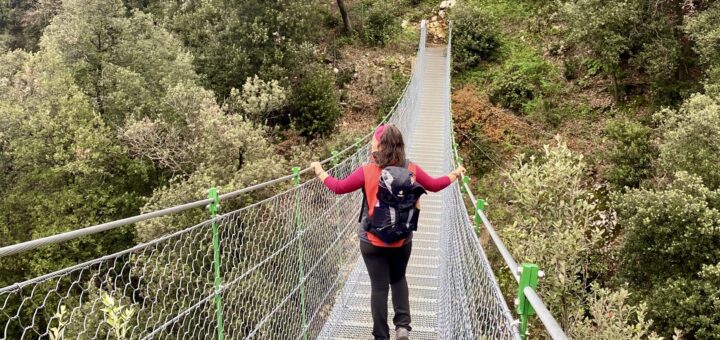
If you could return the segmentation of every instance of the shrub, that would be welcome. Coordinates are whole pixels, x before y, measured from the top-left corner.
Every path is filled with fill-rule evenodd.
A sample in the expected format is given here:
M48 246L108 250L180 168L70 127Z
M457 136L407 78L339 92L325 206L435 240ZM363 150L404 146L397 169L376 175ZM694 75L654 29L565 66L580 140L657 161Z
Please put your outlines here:
M378 116L380 119L389 113L402 95L409 78L400 72L394 72L389 80L383 84L381 91L379 91L381 96L378 111Z
M720 191L713 191L704 185L699 177L683 172L677 172L674 181L661 190L637 189L620 196L616 200L616 206L625 234L622 247L623 267L622 273L635 287L647 287L652 283L675 277L691 277L701 270L704 264L720 262L720 220Z
M542 296L548 307L566 329L576 322L574 312L585 305L591 277L608 261L599 256L603 243L605 228L609 223L607 215L600 210L585 182L584 176L587 166L582 156L571 152L563 142L555 147L546 146L541 157L522 158L506 177L512 185L507 187L506 196L511 205L509 211L515 222L501 230L502 238L518 261L536 263L547 273L542 283Z
M497 148L487 136L481 132L478 132L469 140L468 157L467 163L474 172L482 175L491 171L494 167L498 166L494 161L502 156L495 150Z
M339 95L335 88L335 81L332 73L318 65L311 65L304 70L299 81L294 88L291 101L293 106L291 119L292 127L306 137L315 137L328 134L333 130L336 122L341 112L339 102Z
M578 322L574 324L570 330L571 337L577 339L628 339L639 340L644 339L655 340L663 339L650 332L650 326L654 323L646 318L647 312L647 305L634 306L628 303L630 293L624 289L614 292L603 288L593 287L593 291L588 303L588 313L580 309L575 318Z
M397 34L401 28L399 18L395 13L395 9L388 1L377 1L370 8L368 12L363 31L363 38L365 42L372 45L383 46Z
M707 265L697 274L697 278L668 279L664 284L659 285L658 289L648 294L650 305L655 306L649 315L658 321L656 327L665 333L670 334L676 328L682 328L687 335L693 336L697 339L715 339L720 332L720 294L717 293L720 286L720 263L713 265Z
M652 129L636 122L621 120L613 120L608 122L605 131L607 137L611 142L611 148L605 153L605 157L609 164L610 168L606 176L607 181L611 183L616 189L620 189L624 187L629 187L634 188L639 186L640 182L649 176L651 172L651 161L655 158L656 152L650 140Z
M265 81L256 76L248 78L242 88L242 91L234 88L231 90L230 97L226 104L226 111L233 113L239 113L252 122L267 125L272 125L278 122L278 115L287 103L287 91L275 80Z
M658 190L634 190L615 198L617 211L625 234L620 253L622 257L620 275L627 279L633 289L637 291L636 295L645 299L650 307L650 315L658 324L658 330L667 335L671 334L674 328L680 328L692 338L709 339L716 333L719 319L717 289L719 277L716 265L720 262L720 218L720 191L707 188L699 177L683 172L675 173L675 181Z
M660 147L660 161L662 168L671 174L678 171L686 171L702 178L705 185L712 190L720 187L720 162L718 162L718 150L720 150L720 104L718 100L705 95L695 95L684 103L679 110L665 109L656 114L656 118L662 119L662 129L664 133L664 140Z
M694 50L700 55L700 62L707 68L706 72L710 82L720 82L720 47L718 44L720 37L720 30L717 29L717 24L720 20L720 3L716 3L710 6L707 10L687 19L684 29L694 42Z
M490 89L489 97L492 103L514 111L520 111L525 103L531 100L535 97L535 88L528 77L518 72L511 72L509 73L501 72L494 80Z
M460 5L453 10L451 18L453 22L453 64L456 71L462 71L474 68L478 66L482 60L492 59L496 54L500 45L499 33L493 22L476 6Z
M520 111L525 104L542 94L545 84L544 79L548 77L550 68L549 65L538 56L520 50L517 54L507 61L501 70L494 75L489 94L491 101L495 104L514 111Z

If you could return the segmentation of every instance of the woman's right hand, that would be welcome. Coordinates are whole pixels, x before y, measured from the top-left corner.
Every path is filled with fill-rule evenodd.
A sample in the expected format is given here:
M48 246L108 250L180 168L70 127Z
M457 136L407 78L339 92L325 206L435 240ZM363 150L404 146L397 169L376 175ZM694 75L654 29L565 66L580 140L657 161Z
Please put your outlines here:
M451 180L454 181L462 177L462 176L466 170L463 166L460 166L450 173Z

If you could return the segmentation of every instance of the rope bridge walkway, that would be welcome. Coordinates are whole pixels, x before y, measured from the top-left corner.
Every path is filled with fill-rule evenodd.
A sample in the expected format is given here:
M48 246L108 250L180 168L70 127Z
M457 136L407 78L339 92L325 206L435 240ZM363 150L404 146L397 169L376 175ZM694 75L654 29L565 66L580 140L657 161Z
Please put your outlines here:
M134 247L0 289L0 339L70 338L137 339L225 339L354 339L371 337L370 284L359 250L356 229L362 197L360 192L339 196L332 194L317 178L301 182L301 176L311 170L294 168L292 175L221 195L212 188L208 199L11 246L0 248L0 258L159 217L208 206L211 219ZM517 265L483 213L484 202L473 197L466 177L444 190L421 199L422 213L407 274L409 286L414 339L525 339L528 317L537 314L552 339L567 338L535 292L541 271L534 264ZM405 136L409 157L433 175L446 174L462 162L454 142L450 104L450 36L447 47L426 47L426 26L423 21L418 52L411 77L400 100L383 121L397 125ZM519 284L516 310L512 313L505 301L475 230L484 227ZM370 135L323 162L332 164L331 176L344 177L368 160ZM294 183L291 188L272 197L231 212L219 213L219 202L288 180ZM463 199L467 196L476 209L472 217L467 210Z

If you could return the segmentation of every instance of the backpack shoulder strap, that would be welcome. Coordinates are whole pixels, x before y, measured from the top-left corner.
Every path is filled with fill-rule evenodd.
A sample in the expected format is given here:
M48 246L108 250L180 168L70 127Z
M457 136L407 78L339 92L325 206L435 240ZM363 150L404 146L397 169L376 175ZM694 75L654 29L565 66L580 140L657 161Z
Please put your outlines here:
M407 168L413 175L417 175L417 165L414 163L408 162L407 164Z
M379 177L382 170L374 163L369 163L363 166L364 178L364 182L363 191L364 195L363 209L368 208L367 212L369 216L372 216L377 200L377 196L379 180Z

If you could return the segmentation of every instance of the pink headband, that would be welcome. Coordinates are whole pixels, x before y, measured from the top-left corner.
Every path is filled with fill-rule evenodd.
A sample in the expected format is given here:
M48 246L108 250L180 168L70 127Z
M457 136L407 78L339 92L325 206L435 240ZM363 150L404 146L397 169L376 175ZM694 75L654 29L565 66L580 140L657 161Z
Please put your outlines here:
M386 126L384 125L380 125L376 130L374 134L374 137L377 142L380 142L382 136L385 130Z

